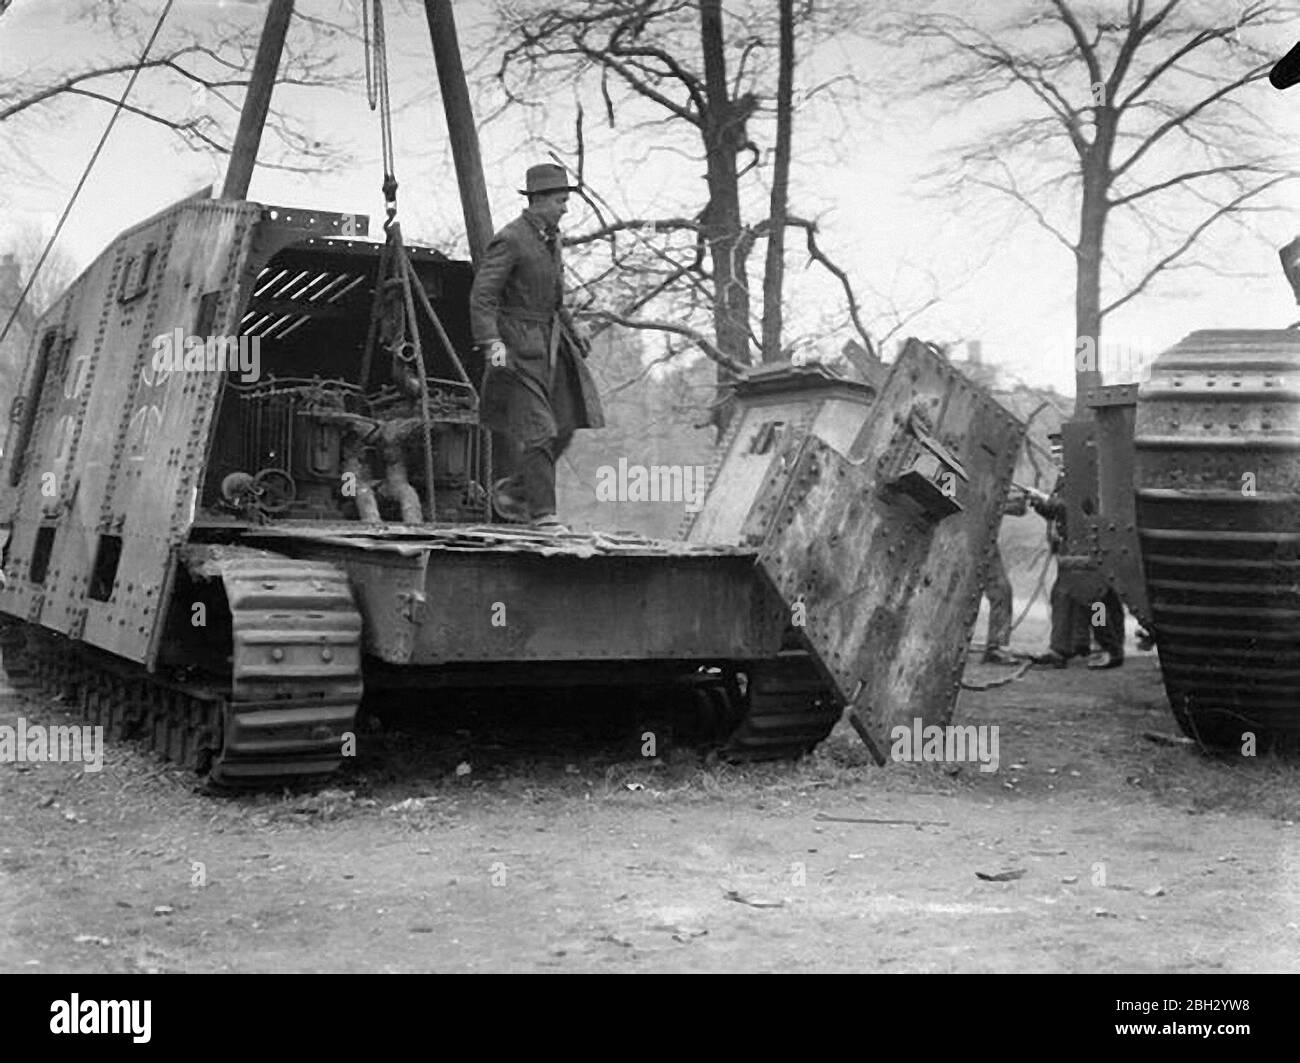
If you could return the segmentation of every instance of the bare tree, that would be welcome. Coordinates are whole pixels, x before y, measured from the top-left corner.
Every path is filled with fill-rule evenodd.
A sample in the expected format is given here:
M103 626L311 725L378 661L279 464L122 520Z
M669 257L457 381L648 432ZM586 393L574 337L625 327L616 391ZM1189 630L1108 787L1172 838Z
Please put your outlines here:
M55 245L48 255L27 296L26 305L34 322L50 306L76 278L78 272L76 262L63 250ZM25 283L40 258L48 239L48 234L32 223L25 223L18 226L6 246L0 247L0 254L13 256L21 281ZM5 318L10 307L4 307Z
M1278 6L1266 2L1196 4L1193 0L1134 1L1086 5L1078 0L1051 0L1000 13L997 25L947 13L911 17L897 26L898 35L929 42L941 72L925 86L968 108L1015 96L1021 103L1014 116L991 129L979 129L955 154L957 184L970 183L1009 198L1073 255L1076 272L1075 311L1076 351L1097 351L1105 318L1149 289L1160 275L1206 263L1193 253L1216 222L1269 209L1266 193L1297 174L1292 156L1245 97L1250 88L1265 79L1276 57L1250 43L1250 33L1288 19ZM1085 414L1086 391L1101 381L1097 362L1077 361L1076 413Z
M784 245L788 198L789 173L793 131L794 25L793 0L779 0L779 31L778 80L776 103L777 127L769 217L771 222L765 268L762 337L763 361L768 362L780 360L783 317L782 306L784 271Z
M756 243L790 227L801 229L810 259L827 269L849 305L849 318L870 345L848 277L821 249L817 219L787 211L784 177L776 173L769 191L761 188L771 157L759 144L772 125L788 127L800 110L853 81L850 71L832 75L814 84L792 85L795 41L807 50L855 19L856 3L787 2L775 13L769 3L743 3L724 9L720 0L582 0L563 3L502 1L497 4L502 58L495 75L510 108L529 110L568 88L578 99L573 155L582 176L590 134L582 102L599 100L607 130L634 131L644 154L669 153L703 166L703 196L673 212L663 210L663 195L643 197L647 212L620 211L590 188L595 226L566 239L581 263L590 317L627 327L655 329L717 361L720 381L751 363L755 347L771 360L789 348L778 339L764 343L756 333L749 264ZM788 30L789 85L778 76L782 13ZM780 268L764 302L780 302Z
M51 63L46 57L20 67L8 62L0 80L0 123L8 150L0 163L0 176L12 183L49 178L34 147L67 117L71 107L99 103L107 117L136 65L158 12L129 0L95 0L62 16L68 29L103 29L104 49L97 55ZM228 153L239 111L238 90L247 86L261 26L260 12L253 4L242 7L248 18L207 23L201 31L184 25L185 11L178 5L152 54L141 66L141 76L124 110L127 115L165 128L190 150ZM336 39L352 35L352 28L320 18L298 15L287 42L278 80L281 85L321 88L355 85L356 74L341 68ZM341 160L338 147L313 135L281 110L273 110L267 126L278 146L261 165L299 172L316 172ZM53 24L47 29L52 39L60 33Z
M74 262L61 250L55 249L46 259L26 301L18 311L9 333L0 340L0 447L2 447L8 431L11 406L19 388L31 338L39 317L73 280L76 272ZM47 235L34 225L26 224L18 227L12 238L0 247L0 324L6 321L15 309L22 290L45 246Z

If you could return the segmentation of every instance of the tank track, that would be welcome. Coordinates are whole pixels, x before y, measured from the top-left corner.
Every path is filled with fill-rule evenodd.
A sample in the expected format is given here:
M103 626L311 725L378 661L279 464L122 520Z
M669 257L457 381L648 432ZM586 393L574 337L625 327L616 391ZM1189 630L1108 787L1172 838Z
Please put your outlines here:
M1135 437L1135 482L1138 532L1161 667L1173 714L1182 731L1206 748L1239 749L1247 731L1256 734L1261 747L1294 748L1300 744L1300 554L1300 483L1296 460L1300 447L1300 335L1290 331L1195 331L1157 359L1139 395Z
M141 739L150 750L222 787L267 786L323 778L339 768L346 733L353 731L361 693L361 621L344 574L327 564L272 557L223 559L219 566L231 612L231 670L225 681L195 681L145 672L144 668L30 624L19 625L6 641L4 666L19 690L34 685L44 694L78 707L83 717L115 740Z
M141 667L30 624L15 624L5 637L4 667L19 690L34 686L43 694L76 706L89 724L102 726L113 741L139 740L162 757L221 786L250 787L322 780L340 765L344 736L353 729L361 697L360 652L361 623L344 576L330 565L263 557L220 560L220 573L231 608L232 668L225 685L148 673ZM831 733L843 709L804 651L788 651L775 658L750 663L741 671L709 668L685 679L690 696L681 707L689 717L691 739L717 748L722 759L732 762L795 759L809 752Z
M746 668L746 682L736 726L720 750L722 759L738 762L797 758L811 751L830 734L842 715L843 706L818 673L810 656L804 651L786 651L776 658L756 662Z
M4 668L17 691L32 691L76 709L89 724L104 726L106 739L115 741L140 740L151 750L182 767L206 774L219 752L223 707L221 697L209 690L172 683L111 656L29 624L5 647Z
M212 768L213 780L226 785L253 784L329 774L340 765L344 735L353 731L362 694L361 653L362 619L354 604L346 574L329 564L276 557L240 557L221 562L221 572L232 617L231 697L226 707L223 747Z

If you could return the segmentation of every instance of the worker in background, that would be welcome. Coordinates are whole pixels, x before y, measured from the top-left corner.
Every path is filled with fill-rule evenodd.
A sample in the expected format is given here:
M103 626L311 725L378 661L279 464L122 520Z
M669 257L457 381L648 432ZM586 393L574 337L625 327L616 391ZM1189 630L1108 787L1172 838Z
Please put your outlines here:
M1125 613L1122 601L1117 591L1109 585L1100 599L1087 605L1091 630L1099 648L1087 662L1089 668L1104 669L1120 667L1124 661L1125 631Z
M1098 601L1081 600L1070 587L1070 581L1062 576L1059 558L1067 539L1066 508L1064 497L1065 474L1063 470L1051 494L1045 498L1032 498L1031 503L1039 514L1048 520L1049 549L1058 559L1057 576L1051 592L1052 631L1049 652L1034 659L1038 663L1064 668L1072 656L1088 656L1087 667L1094 669L1120 668L1124 660L1125 624L1123 603L1115 589L1109 586ZM1060 468L1062 462L1061 435L1054 432L1049 438L1053 458ZM1100 649L1088 657L1094 637Z
M470 296L471 325L474 339L486 362L482 398L482 424L506 437L512 451L504 465L514 472L494 485L493 506L500 517L550 531L568 531L558 520L556 498L556 464L578 428L602 428L604 420L597 387L584 362L590 347L563 306L563 281L559 221L566 211L569 194L574 190L562 165L540 164L527 169L523 193L529 201L521 215L494 235L477 269Z
M986 647L982 658L984 663L1011 665L1019 664L1021 660L1006 649L1010 640L1013 606L1013 591L1000 550L997 531L994 532L989 550L984 591L989 607ZM1013 487L1003 504L1002 515L1024 516L1027 511L1027 496L1023 491Z
M1066 508L1064 497L1065 475L1062 470L1050 495L1030 497L1030 503L1038 514L1046 520L1050 553L1057 558L1057 574L1050 593L1051 633L1048 652L1033 658L1036 663L1064 669L1072 657L1088 655L1090 650L1089 613L1088 607L1070 592L1069 583L1061 571L1059 559L1067 539ZM1058 432L1048 436L1053 458L1060 469L1062 464L1061 437Z

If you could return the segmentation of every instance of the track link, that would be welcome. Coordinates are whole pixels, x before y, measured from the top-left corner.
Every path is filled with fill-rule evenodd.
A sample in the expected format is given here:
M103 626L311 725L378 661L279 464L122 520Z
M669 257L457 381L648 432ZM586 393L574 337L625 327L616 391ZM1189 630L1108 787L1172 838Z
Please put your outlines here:
M219 695L197 688L189 688L146 673L142 669L42 629L28 626L19 637L5 643L3 666L14 687L21 692L33 691L78 711L89 724L104 727L106 736L116 741L140 740L151 750L183 767L206 774L220 748L223 702Z
M232 618L231 698L226 708L223 746L211 769L213 781L227 785L257 785L331 773L339 766L345 734L354 731L356 712L362 695L361 658L362 619L354 604L346 574L326 563L275 557L236 557L219 563Z
M755 662L746 669L745 710L738 726L720 751L725 760L740 761L794 759L809 752L828 736L842 715L842 705L818 673L810 656L802 651L787 651L776 658Z

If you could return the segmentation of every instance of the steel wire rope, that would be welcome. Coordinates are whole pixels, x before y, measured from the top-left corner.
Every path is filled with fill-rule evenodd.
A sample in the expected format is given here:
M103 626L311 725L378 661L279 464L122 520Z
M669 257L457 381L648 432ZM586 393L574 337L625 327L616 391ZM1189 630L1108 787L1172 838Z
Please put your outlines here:
M400 312L402 327L393 338L391 353L404 363L415 363L420 394L420 414L426 483L428 521L436 520L432 431L429 416L430 393L412 286L419 279L404 246L399 223L396 219L398 183L395 174L389 79L386 49L386 33L382 0L373 0L373 26L370 1L363 2L363 28L367 98L371 111L378 109L380 118L382 162L384 170L382 189L385 201L385 247L381 255L366 349L363 355L362 384L366 384L378 329L378 311L385 286L396 283L401 291L403 306ZM441 340L447 338L441 324L430 305L429 312ZM398 276L389 278L384 275L384 267L394 268ZM407 324L414 330L412 340L404 339ZM402 350L409 346L413 352L407 358ZM455 352L450 354L459 368Z

